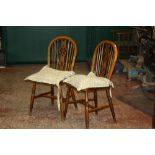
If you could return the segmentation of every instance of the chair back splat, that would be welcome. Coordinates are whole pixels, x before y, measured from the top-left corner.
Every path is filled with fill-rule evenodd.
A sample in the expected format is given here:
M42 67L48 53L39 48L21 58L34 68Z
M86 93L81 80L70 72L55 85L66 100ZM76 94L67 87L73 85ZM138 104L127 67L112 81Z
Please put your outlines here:
M107 77L105 78L111 79L112 74L116 63L117 57L117 49L116 45L113 42L106 40L98 44L96 48L95 49L92 61L92 66L91 71L95 73L98 76Z
M73 70L77 53L77 49L76 44L72 39L66 36L60 36L51 41L48 47L48 66L54 68L54 69L65 70L69 70L67 71Z

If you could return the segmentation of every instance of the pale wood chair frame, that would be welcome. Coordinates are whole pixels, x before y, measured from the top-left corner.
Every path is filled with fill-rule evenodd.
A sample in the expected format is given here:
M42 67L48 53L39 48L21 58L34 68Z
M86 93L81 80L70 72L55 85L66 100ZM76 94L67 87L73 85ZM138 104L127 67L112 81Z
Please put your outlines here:
M77 47L76 42L69 37L65 36L58 36L49 43L48 48L48 54L47 61L48 67L51 67L55 69L62 70L73 71L77 54ZM58 98L54 94L54 87L57 85L50 85L51 86L51 90L47 92L36 95L35 94L36 90L36 86L38 82L33 82L31 97L30 104L30 109L29 113L31 116L34 103L34 100L40 97L43 97L51 99L51 103L52 105L54 104L54 100ZM60 92L60 106L61 116L61 120L64 120L64 111L62 103L62 89ZM58 53L53 53L56 52ZM52 58L52 62L51 60ZM48 85L50 84L46 84Z
M66 98L66 101L64 102L65 106L65 119L67 113L68 105L74 103L80 103L84 105L85 107L85 122L86 128L89 128L89 113L96 112L94 113L98 114L98 111L106 108L110 107L111 113L114 121L116 121L116 119L113 105L112 101L112 97L110 95L110 87L102 88L96 88L86 89L79 92L85 92L85 99L76 100L74 95L73 90L76 91L78 91L73 86L67 83L65 83L68 87ZM101 77L105 77L111 80L112 74L117 60L118 52L116 45L111 41L106 40L101 42L100 42L95 49L94 54L92 60L92 64L91 71L95 73L96 73L96 75ZM106 93L109 105L98 105L97 91L101 89L106 91ZM102 50L103 46L104 48L105 56L104 54L105 59L102 59L101 55L99 54L98 54L100 50ZM88 93L93 91L94 97L91 99L88 98ZM100 64L102 64L102 71L96 66ZM95 105L93 105L89 104L89 101L94 101ZM111 55L111 59L110 56L110 50L109 52L110 47L112 51ZM110 62L109 66L105 63L109 61L107 60L111 60L108 62ZM70 98L72 98L71 102L70 99Z

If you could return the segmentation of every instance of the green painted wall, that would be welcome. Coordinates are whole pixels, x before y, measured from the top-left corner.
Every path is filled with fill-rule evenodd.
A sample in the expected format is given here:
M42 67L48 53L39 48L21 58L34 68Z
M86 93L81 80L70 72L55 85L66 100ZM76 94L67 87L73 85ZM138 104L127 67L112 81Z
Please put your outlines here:
M78 49L78 58L77 56L78 61L83 61L86 57L86 52L84 52L86 49L86 27L63 27L59 26L55 27L54 26L50 27L46 27L34 26L35 27L29 26L31 27L5 27L5 33L6 37L5 40L7 57L7 62L8 64L17 63L37 63L46 62L47 58L47 48L50 41L54 38L59 35L65 35L69 36L74 39L77 43Z
M47 48L50 41L54 38L59 35L65 35L69 36L75 40L77 44L78 48L78 52L77 61L84 61L88 59L92 54L97 43L104 39L108 39L112 40L112 35L111 30L114 29L125 29L128 27L122 27L100 26L96 26L92 27L88 26L6 26L8 27L3 27L4 47L6 54L6 63L8 64L29 63L45 63L47 60Z

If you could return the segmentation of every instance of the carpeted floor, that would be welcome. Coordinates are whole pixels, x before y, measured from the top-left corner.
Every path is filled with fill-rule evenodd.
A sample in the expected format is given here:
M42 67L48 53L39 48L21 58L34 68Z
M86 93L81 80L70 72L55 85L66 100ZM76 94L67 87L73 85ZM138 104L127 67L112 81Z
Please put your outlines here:
M60 118L60 113L57 109L57 104L51 105L49 100L44 98L37 99L35 102L32 116L28 116L30 97L32 84L29 82L25 82L24 79L27 76L39 70L43 65L18 65L16 66L9 66L5 69L0 69L0 128L6 128L8 129L13 128L18 129L22 128L31 129L29 128L35 129L39 128L41 129L45 128L60 129L85 129L84 114L84 107L79 104L77 111L71 104L69 107L67 117L63 123ZM123 102L118 98L130 89L127 88L131 87L132 83L127 84L124 76L114 75L112 80L113 80L115 87L113 91L113 99L114 105L117 121L117 123L114 123L109 109L103 110L105 111L100 111L98 115L95 115L93 112L90 116L90 128L102 129L107 128L107 129L114 128L120 128L137 129L152 128L152 120L151 116L141 111L141 110ZM76 72L86 74L88 73L88 69L86 64L80 63L82 64L76 64L75 69ZM37 92L41 92L47 88L48 91L49 87L44 85L39 85ZM106 98L100 90L99 95L99 101L106 102ZM81 97L83 94L78 95L77 97ZM127 86L121 85L123 83Z
M153 113L154 101L154 97L153 93L149 93L149 91L147 91L147 88L141 86L141 81L136 80L132 80L130 81L126 78L126 74L122 73L120 74L115 74L113 80L114 84L115 82L115 88L117 88L113 90L113 93L115 97L124 103L129 105L133 107L138 110L139 110L152 117Z

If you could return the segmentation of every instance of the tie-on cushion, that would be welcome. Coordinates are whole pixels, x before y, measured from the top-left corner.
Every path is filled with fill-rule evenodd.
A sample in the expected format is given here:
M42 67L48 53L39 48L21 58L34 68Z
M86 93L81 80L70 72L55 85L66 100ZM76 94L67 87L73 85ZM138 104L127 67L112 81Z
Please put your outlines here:
M62 71L50 68L48 66L44 66L40 71L29 76L24 79L27 80L28 80L36 82L49 84L56 85L58 87L57 96L57 100L58 110L60 110L60 102L59 97L60 99L60 94L59 83L68 77L69 77L75 74L75 72L71 71Z
M113 87L113 84L109 79L101 77L96 76L93 72L91 72L87 75L82 75L80 74L74 75L64 80L64 82L69 84L77 89L78 91L90 88L96 88L109 87L109 86Z
M28 80L36 82L51 84L56 85L58 87L59 87L59 83L63 80L70 76L74 75L75 73L72 71L62 71L50 68L48 66L44 66L46 67L43 67L40 71L29 76L24 79L27 80Z

